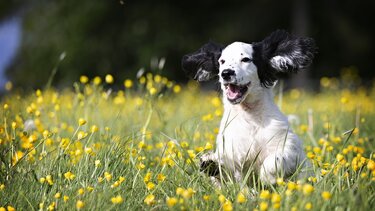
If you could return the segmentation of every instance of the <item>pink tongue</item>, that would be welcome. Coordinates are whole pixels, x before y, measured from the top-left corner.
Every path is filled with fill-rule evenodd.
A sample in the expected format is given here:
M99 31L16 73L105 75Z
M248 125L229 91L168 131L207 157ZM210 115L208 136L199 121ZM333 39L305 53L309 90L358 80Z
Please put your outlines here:
M237 86L233 85L229 85L227 92L227 96L231 99L233 99L237 97L240 93L240 88Z

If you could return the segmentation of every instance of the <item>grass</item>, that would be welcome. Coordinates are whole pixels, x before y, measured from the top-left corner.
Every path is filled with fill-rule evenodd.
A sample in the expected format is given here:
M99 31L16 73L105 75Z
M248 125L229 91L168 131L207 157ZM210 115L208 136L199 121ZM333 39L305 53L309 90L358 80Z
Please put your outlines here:
M0 148L0 206L2 210L70 210L74 209L95 210L232 210L369 210L375 206L375 165L374 161L375 87L366 89L341 86L338 79L322 78L320 93L309 93L294 89L284 93L279 91L275 98L284 113L291 114L291 126L304 142L305 150L314 167L315 176L303 181L278 179L278 184L272 187L265 187L260 184L255 187L242 186L227 180L221 189L214 186L206 176L199 172L199 156L203 153L214 149L219 122L223 111L219 94L215 92L202 92L193 81L182 88L178 85L161 76L148 74L137 82L125 81L125 88L118 91L111 91L113 78L109 77L103 82L97 77L90 81L84 76L75 84L73 89L59 90L49 89L21 95L13 90L1 99Z

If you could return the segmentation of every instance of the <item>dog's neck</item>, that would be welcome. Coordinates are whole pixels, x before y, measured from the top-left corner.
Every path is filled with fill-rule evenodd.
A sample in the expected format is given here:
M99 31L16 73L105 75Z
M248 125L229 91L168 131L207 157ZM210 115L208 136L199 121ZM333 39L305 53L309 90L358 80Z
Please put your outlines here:
M258 108L260 103L260 101L258 100L254 102L247 102L245 101L240 104L240 105L245 111L250 112Z
M224 102L225 110L229 111L228 115L234 115L234 116L238 115L244 117L248 116L254 122L261 125L266 124L272 119L282 119L283 115L277 106L274 102L272 90L268 89L264 89L255 95L253 94L249 94L242 103L234 105L230 103L225 98Z

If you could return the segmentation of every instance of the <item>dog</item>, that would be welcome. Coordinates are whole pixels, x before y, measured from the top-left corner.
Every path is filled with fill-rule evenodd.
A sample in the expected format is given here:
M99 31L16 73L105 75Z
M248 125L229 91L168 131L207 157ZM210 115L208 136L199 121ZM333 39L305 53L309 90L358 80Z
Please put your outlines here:
M182 56L182 67L184 71L198 81L207 81L217 77L223 94L224 111L216 141L216 151L205 154L200 157L200 169L218 182L223 169L238 182L242 182L250 171L262 184L271 185L275 184L278 178L288 178L297 174L299 178L307 177L311 165L306 159L301 140L290 128L287 117L281 112L274 102L273 98L272 89L279 78L286 74L294 73L306 68L311 64L316 52L315 42L312 38L294 36L283 30L277 30L261 41L252 43L235 42L226 46L212 42L205 44L196 52Z

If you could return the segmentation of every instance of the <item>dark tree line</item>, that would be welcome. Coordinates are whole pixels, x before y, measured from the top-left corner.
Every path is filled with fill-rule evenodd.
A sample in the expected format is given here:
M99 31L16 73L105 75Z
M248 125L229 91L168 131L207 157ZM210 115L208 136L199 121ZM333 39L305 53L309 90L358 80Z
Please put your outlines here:
M162 74L179 81L187 80L179 65L182 55L193 51L210 40L225 44L238 40L248 42L258 41L276 29L285 29L291 32L315 38L319 51L311 71L307 73L310 78L317 78L323 75L336 76L342 67L353 66L359 70L360 75L368 79L374 76L372 59L375 55L374 46L373 14L375 10L374 1L304 0L290 0L282 1L260 0L249 1L199 0L182 1L164 0L155 1L143 0L105 0L60 0L31 0L27 1L12 0L0 2L0 19L12 14L19 14L23 19L23 37L21 49L11 68L7 69L7 75L18 85L26 87L41 87L45 85L61 54L65 51L66 57L58 66L58 70L54 80L54 85L69 85L82 74L93 76L111 73L121 80L127 77L134 78L137 71L143 67L148 71L154 71L150 65L150 59L164 57L168 60Z

